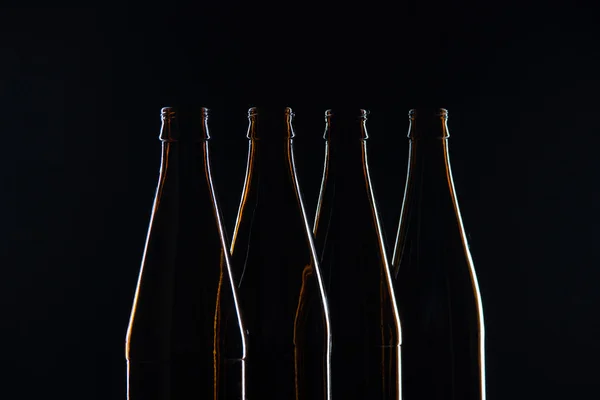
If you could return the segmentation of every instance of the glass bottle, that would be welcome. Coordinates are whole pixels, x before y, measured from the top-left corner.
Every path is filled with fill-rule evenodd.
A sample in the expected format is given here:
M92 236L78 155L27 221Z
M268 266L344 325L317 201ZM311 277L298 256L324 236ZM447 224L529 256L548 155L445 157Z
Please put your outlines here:
M231 278L230 263L227 251L229 243L223 229L221 213L212 179L209 146L208 109L195 110L165 107L162 111L162 125L160 136L162 143L162 158L158 184L126 339L127 379L127 398L131 400L180 400L193 398L212 399L243 399L245 388L244 376L245 338L235 287ZM221 315L220 308L236 314L224 335L217 315ZM225 369L230 375L223 376Z
M400 321L391 280L390 270L384 237L369 171L367 152L367 111L353 112L333 112L329 109L325 114L325 163L314 227L315 240L330 308L333 338L332 357L332 396L340 399L400 400L400 352L401 336Z
M249 149L245 181L231 246L232 263L241 303L243 307L248 338L247 377L247 393L249 399L272 400L292 399L299 400L330 399L329 390L330 337L328 307L315 251L313 238L304 205L294 159L292 109L286 108L285 113L251 108L248 113L249 123L248 131Z
M403 331L402 359L404 400L485 400L484 325L482 303L476 275L460 213L453 181L449 155L447 117L446 109L418 109L409 111L410 123L409 134L410 143L408 173L392 264L394 282Z

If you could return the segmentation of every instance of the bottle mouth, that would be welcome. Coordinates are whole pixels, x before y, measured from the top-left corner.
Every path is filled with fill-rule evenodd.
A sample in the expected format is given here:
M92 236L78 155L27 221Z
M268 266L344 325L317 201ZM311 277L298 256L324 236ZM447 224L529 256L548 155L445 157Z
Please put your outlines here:
M448 116L448 112L447 109L441 108L429 108L425 107L423 108L410 109L409 113L410 127L408 137L412 140L416 140L428 142L435 140L448 138L450 136L446 124Z
M211 111L206 107L199 107L186 104L186 105L166 107L161 108L161 119L163 123L163 129L161 130L160 139L163 141L173 142L178 141L184 142L208 140L210 137L208 126L208 119Z
M323 138L329 142L344 143L353 143L357 139L363 141L369 138L366 127L366 122L371 111L366 109L340 108L338 112L331 109L325 110L325 120L326 126Z
M408 114L410 119L413 119L418 116L429 117L439 117L448 118L448 110L444 108L416 108L410 110Z
M361 120L366 120L371 112L365 109L359 109L358 113L353 110L346 110L334 111L331 109L327 109L325 112L325 117L326 119L331 117L337 115L344 119L349 118L357 118Z
M161 118L162 120L169 119L175 116L176 114L174 107L163 107L161 110Z
M163 119L168 118L172 118L177 116L177 107L165 107L161 108L161 116ZM210 109L206 107L200 107L200 114L203 119L205 119L209 117L210 113Z
M262 110L258 108L260 107L250 107L248 110L248 117L254 117L259 115L260 114L271 114L274 112L271 110ZM295 114L291 108L287 106L284 110L284 115L287 116L295 116Z
M248 112L249 125L248 127L247 138L252 139L267 139L267 141L277 140L278 137L288 139L295 137L294 129L292 125L295 114L291 107L285 107L283 113L275 107L249 107ZM279 129L289 132L285 136L277 134ZM282 125L277 126L279 118ZM256 126L257 122L259 126L258 133Z
M201 107L201 114L202 118L207 119L209 117L210 113L210 109L209 109L205 107Z

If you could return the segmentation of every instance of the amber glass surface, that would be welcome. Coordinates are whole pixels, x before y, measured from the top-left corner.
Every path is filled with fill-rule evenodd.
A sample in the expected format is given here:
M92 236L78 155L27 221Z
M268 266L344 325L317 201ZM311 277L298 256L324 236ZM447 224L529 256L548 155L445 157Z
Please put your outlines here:
M387 254L372 183L370 178L367 150L366 110L332 112L328 110L325 115L326 125L325 163L321 189L314 227L316 245L330 308L333 343L332 352L332 396L336 399L400 400L400 367L399 362L401 338L400 321L393 291Z
M410 143L408 173L397 238L393 258L393 277L403 330L402 360L404 400L485 400L484 324L482 304L478 284L457 201L449 158L447 118L447 111L443 109L411 109L409 135Z
M278 110L251 108L249 112L249 150L246 177L231 247L233 267L248 334L247 391L249 399L271 400L294 399L310 400L329 399L329 353L330 339L328 310L316 257L311 229L306 214L294 161L292 109Z
M229 257L225 250L230 246L223 231L219 206L211 176L207 108L198 110L162 108L162 157L160 175L126 341L126 350L128 381L128 400L242 399L244 395L244 366L245 338L237 303L235 287L231 279ZM234 317L226 319L228 326L223 326L221 315L230 315Z

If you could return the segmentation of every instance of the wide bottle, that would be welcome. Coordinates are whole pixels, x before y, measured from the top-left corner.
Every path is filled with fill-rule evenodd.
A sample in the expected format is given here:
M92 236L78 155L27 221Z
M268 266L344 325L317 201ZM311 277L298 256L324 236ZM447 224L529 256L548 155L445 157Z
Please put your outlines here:
M367 135L366 123L368 112L333 112L329 110L325 113L326 125L325 136L326 142L325 165L314 227L316 245L330 308L333 337L332 358L332 396L338 399L400 400L400 366L399 362L401 339L400 321L392 285L387 253L372 183L370 178L367 151Z
M162 108L162 126L160 136L162 143L162 158L158 185L126 340L128 400L244 399L244 376L245 338L227 251L229 244L223 229L221 214L211 176L208 125L208 110L172 109ZM232 315L227 326L223 328L221 316Z
M485 400L484 323L481 296L460 213L454 186L449 158L447 118L448 114L445 109L418 109L409 111L410 125L409 134L410 144L408 172L400 220L393 258L393 276L403 331L403 344L402 355L404 400Z
M310 226L306 214L294 160L292 111L289 107L282 112L252 108L248 111L249 125L248 131L249 149L246 176L231 246L233 267L248 334L247 391L249 400L309 400L330 399L329 389L330 337L328 308Z

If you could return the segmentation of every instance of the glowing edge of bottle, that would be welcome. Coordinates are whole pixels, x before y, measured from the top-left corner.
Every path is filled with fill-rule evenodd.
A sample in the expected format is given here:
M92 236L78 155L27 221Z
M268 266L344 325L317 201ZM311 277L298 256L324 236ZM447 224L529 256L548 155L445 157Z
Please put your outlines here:
M456 215L458 219L461 239L464 251L467 257L472 286L476 298L479 323L479 346L480 358L479 363L481 382L481 400L486 400L485 348L485 333L483 309L482 300L477 277L469 247L459 207L453 180L448 149L448 139L444 137L443 142L444 157L446 166L446 172L452 200ZM447 125L444 121L444 130L447 131Z
M394 314L395 323L399 341L397 349L397 386L398 400L402 400L402 368L401 357L402 335L401 322L394 291L391 275L391 271L386 249L384 243L382 227L380 220L374 193L374 190L371 181L368 165L367 144L364 139L362 142L365 171L368 186L369 196L376 224L376 228L380 250L382 254L385 268L385 274ZM366 135L366 126L363 126Z
M308 240L315 272L316 274L322 303L324 308L325 320L327 335L326 364L326 399L331 400L331 365L332 343L330 316L330 312L322 277L317 254L310 225L307 218L307 214L305 209L296 169L293 148L293 139L294 133L291 121L291 109L286 118L288 131L290 135L287 146L289 164L292 174L292 178L298 202L301 210L302 218L305 229L305 234Z

